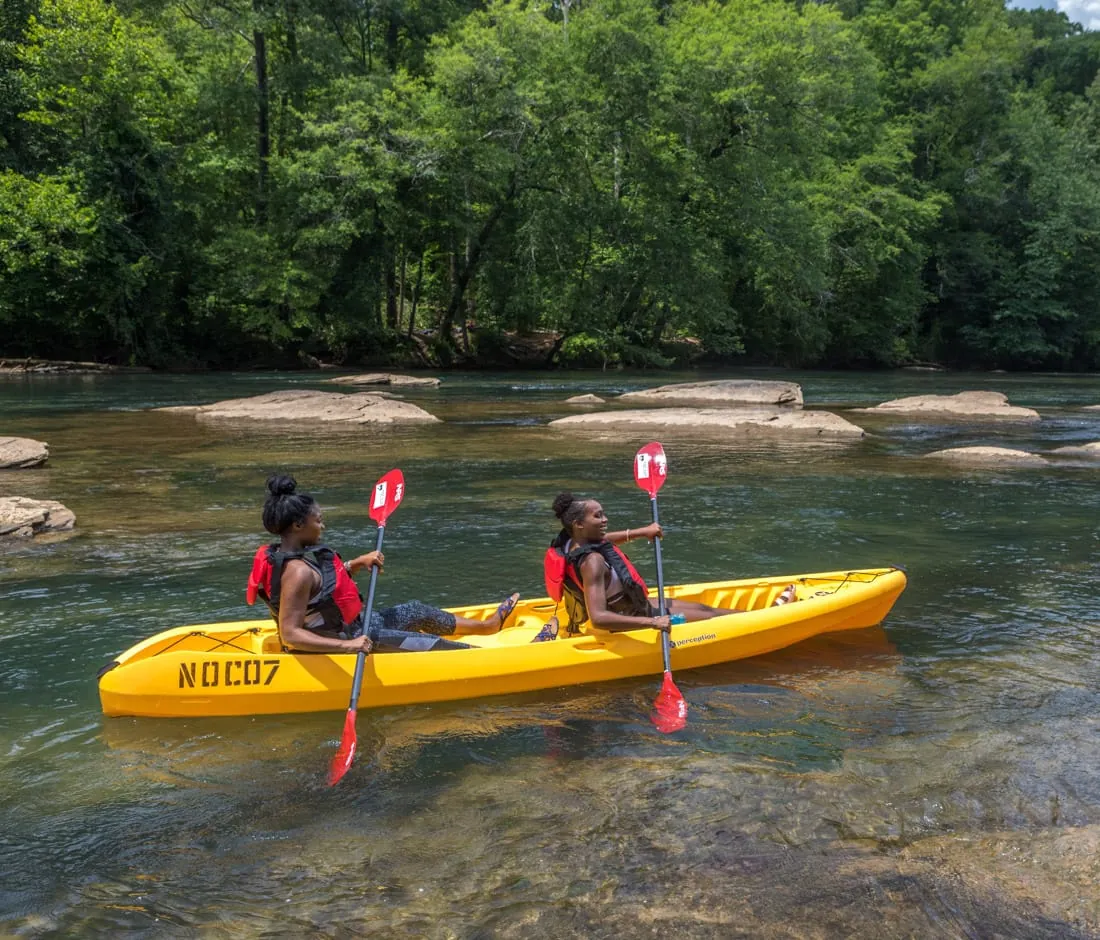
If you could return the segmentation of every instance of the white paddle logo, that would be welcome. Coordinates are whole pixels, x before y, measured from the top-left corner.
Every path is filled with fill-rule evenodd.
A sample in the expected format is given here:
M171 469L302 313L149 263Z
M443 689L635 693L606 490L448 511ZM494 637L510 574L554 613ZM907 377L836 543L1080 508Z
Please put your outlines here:
M652 462L657 476L663 478L667 472L667 460L663 452L656 455L646 453L638 453L636 456L636 475L638 480L646 480L650 478L650 465Z
M372 508L377 509L383 507L386 502L388 484L385 482L379 482L375 488Z

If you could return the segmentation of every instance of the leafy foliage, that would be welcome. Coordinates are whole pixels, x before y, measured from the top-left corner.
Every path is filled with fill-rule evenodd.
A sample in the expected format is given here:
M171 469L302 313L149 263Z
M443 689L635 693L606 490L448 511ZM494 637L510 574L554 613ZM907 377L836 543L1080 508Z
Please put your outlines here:
M506 332L557 331L549 362L598 367L668 365L667 343L682 340L712 360L883 367L926 358L967 366L1086 369L1100 366L1098 311L1100 42L1056 12L1005 10L1000 0L841 0L825 4L784 0L587 0L547 5L528 0L9 0L0 14L0 352L178 365L293 364L308 356L341 361L497 361Z

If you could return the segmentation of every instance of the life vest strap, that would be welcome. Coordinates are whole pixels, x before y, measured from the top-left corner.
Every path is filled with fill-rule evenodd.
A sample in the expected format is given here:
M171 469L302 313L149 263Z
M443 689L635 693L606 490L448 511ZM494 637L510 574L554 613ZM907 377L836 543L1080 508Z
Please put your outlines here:
M278 623L281 591L281 582L287 561L298 559L305 561L320 576L321 585L307 603L307 629L342 631L356 624L362 613L362 599L353 580L341 563L338 554L327 546L321 545L297 551L287 552L281 550L278 542L257 549L246 597L251 605L258 596L264 600L274 620ZM311 623L318 613L322 617L322 622Z

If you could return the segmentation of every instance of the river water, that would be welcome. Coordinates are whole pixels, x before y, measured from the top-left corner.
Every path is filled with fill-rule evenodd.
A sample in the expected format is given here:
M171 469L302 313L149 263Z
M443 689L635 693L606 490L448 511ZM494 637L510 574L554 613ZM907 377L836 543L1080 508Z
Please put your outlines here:
M288 469L325 507L328 543L348 551L374 547L365 494L382 471L400 465L409 485L406 500L387 528L381 604L417 597L440 605L493 601L514 590L541 595L541 552L555 529L548 505L563 487L600 498L617 527L645 524L649 500L632 484L631 454L647 437L587 441L546 428L570 394L620 392L699 376L612 373L448 375L439 389L402 392L446 422L417 430L277 429L201 425L189 416L146 410L317 384L318 375L40 376L0 379L0 433L49 441L49 468L0 476L0 493L60 499L78 515L73 536L0 547L0 934L21 936L400 937L1100 937L1100 593L1097 589L1098 464L1066 458L1036 470L957 470L918 457L937 448L987 442L1041 451L1100 438L1100 377L897 373L750 373L801 382L808 405L842 409L911 394L994 388L1043 413L1040 425L951 427L848 416L872 433L855 444L765 444L677 434L666 441L671 475L660 496L668 583L894 564L906 566L911 582L883 627L824 637L757 659L676 675L692 709L687 731L664 738L646 720L655 678L450 704L360 712L360 759L336 790L324 785L342 714L195 720L103 719L97 701L95 669L138 640L170 626L258 616L243 600L249 556L265 537L258 519L268 473ZM652 550L635 543L630 553L644 574L653 572Z

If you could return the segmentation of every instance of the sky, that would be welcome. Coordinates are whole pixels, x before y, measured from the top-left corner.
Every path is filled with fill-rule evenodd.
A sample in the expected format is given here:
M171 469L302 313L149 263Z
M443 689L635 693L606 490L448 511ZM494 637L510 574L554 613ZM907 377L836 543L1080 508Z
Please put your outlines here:
M1100 30L1100 0L1011 0L1010 6L1025 8L1034 8L1043 7L1057 9L1066 14L1070 20L1081 24L1087 29Z

